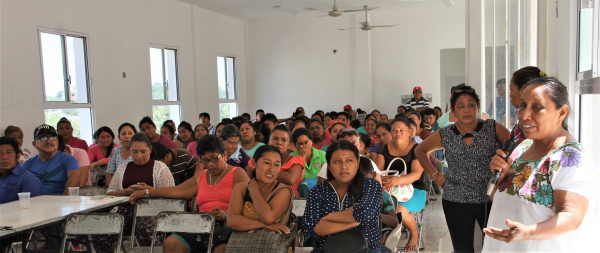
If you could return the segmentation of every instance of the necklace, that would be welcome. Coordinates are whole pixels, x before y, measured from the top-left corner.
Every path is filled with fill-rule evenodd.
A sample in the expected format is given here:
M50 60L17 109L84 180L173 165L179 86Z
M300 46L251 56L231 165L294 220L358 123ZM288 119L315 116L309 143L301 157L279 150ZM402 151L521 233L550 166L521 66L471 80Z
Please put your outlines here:
M215 185L221 178L221 177L227 169L228 166L226 166L226 167L223 172L222 172L218 178L215 182ZM212 179L212 174L209 174L210 185L209 183L209 185L213 186Z

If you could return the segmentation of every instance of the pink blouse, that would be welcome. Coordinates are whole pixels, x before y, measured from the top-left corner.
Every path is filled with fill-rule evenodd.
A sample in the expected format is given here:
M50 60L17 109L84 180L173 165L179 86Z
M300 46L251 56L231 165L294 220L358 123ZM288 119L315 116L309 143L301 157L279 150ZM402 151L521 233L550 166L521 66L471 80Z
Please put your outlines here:
M90 163L96 162L97 161L102 160L104 161L106 165L108 165L109 159L110 157L105 157L102 153L101 154L100 147L97 145L94 146L89 148L88 153L88 155ZM114 144L113 147L114 150L114 148L119 146L118 144ZM108 153L109 156L111 156L110 155L112 151L111 149Z

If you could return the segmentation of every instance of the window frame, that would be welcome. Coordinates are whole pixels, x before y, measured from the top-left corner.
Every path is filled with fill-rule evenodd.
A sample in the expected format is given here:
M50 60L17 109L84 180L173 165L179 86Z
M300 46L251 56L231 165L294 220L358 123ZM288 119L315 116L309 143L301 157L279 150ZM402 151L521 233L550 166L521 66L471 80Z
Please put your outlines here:
M150 50L152 48L161 49L162 60L161 60L163 75L163 89L165 92L165 99L157 100L152 98L152 92L151 90L150 98L152 102L151 109L152 110L154 106L164 106L179 105L179 113L178 111L180 122L182 119L183 111L181 95L181 83L179 63L179 47L160 44L154 43L149 43L148 50ZM175 50L175 63L176 79L177 101L169 101L169 99L166 95L166 91L168 88L166 77L165 55L164 50ZM148 51L148 59L150 78L150 84L152 84L152 72L151 68L152 64L150 56L150 52ZM157 124L162 124L162 122L155 122L157 125L157 130L160 131L160 126ZM154 121L154 113L152 112L153 119ZM174 130L177 132L177 129Z
M227 58L233 58L233 70L234 84L233 84L235 99L223 99L219 97L218 90L218 81L217 84L217 96L219 105L218 107L220 111L220 104L227 103L234 103L236 107L236 111L239 115L239 107L238 99L239 97L238 90L237 63L237 57L236 55L226 54L219 53L218 55L217 53L217 61L219 57L224 57L226 63ZM225 74L226 82L229 83L227 79L227 66L225 69ZM229 97L229 93L227 88L229 87L229 84L225 84L227 85L226 90L227 97ZM217 67L217 80L218 78L218 65ZM219 118L221 117L220 112L219 110ZM236 115L231 118L238 116Z

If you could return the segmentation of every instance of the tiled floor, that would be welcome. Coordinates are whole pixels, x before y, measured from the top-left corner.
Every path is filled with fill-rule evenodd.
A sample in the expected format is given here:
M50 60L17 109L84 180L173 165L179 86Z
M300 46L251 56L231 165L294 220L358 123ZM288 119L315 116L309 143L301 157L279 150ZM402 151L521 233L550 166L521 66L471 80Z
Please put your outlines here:
M436 201L429 201L429 204L425 208L425 224L423 232L423 237L425 248L419 252L431 253L429 252L452 252L453 250L452 244L446 223L441 201L441 194ZM403 248L407 242L407 238L403 235L397 247Z

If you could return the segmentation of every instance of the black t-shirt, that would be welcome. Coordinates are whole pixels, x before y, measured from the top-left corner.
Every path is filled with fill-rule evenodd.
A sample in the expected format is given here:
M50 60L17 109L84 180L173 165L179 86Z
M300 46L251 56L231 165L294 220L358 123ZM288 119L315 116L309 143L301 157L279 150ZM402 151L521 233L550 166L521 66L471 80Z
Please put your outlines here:
M415 153L415 149L418 144L415 144L408 153L404 156L395 156L391 155L389 151L388 144L386 144L380 149L380 153L384 156L385 160L385 164L384 168L380 168L382 171L387 169L388 165L393 159L398 157L403 159L407 166L406 173L410 175L411 171L412 162L417 159ZM389 169L392 170L399 171L401 174L404 170L404 165L401 160L396 160ZM420 179L413 183L413 188L421 190L425 190L425 185Z

